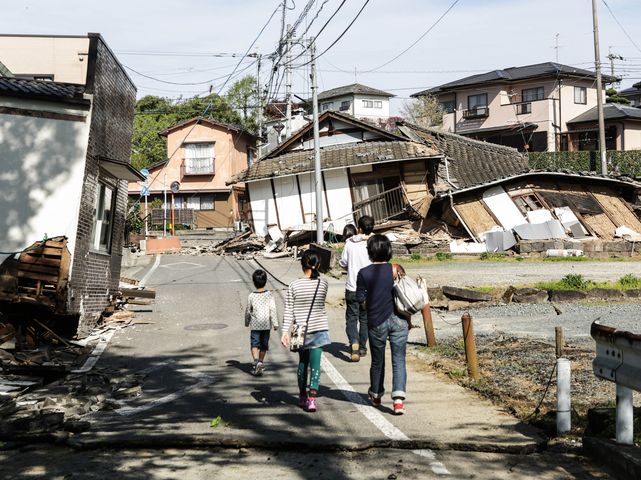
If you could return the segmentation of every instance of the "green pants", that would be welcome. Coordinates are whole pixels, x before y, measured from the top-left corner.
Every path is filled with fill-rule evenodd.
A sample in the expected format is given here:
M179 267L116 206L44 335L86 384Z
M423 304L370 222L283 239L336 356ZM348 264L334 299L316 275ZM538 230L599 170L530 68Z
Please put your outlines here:
M322 351L322 348L313 348L299 351L299 363L297 373L299 389L301 395L305 395L309 393L309 395L315 396L318 392L320 377L320 367Z

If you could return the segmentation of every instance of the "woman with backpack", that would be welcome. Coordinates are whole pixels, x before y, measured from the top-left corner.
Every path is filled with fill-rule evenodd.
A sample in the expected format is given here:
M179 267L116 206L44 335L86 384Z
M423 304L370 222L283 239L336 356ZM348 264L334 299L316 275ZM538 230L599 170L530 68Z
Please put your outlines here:
M367 312L369 341L371 356L369 398L374 407L380 406L384 394L385 358L386 344L389 340L392 362L392 388L393 410L396 415L402 415L405 411L404 401L406 396L406 347L409 330L409 318L402 317L395 311L394 292L394 280L396 276L393 265L389 262L392 256L392 248L389 239L383 235L377 234L370 237L367 242L367 251L372 264L360 270L357 277L356 299Z

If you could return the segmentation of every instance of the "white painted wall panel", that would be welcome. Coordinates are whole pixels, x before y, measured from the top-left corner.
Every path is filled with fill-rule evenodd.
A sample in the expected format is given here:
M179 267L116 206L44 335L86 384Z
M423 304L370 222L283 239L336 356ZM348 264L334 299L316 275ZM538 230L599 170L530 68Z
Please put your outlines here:
M315 176L312 172L311 174L303 174L299 176L302 202L305 214L304 223L309 223L315 220L316 207L315 188ZM326 217L327 213L327 206L323 194L323 216Z
M497 186L488 189L483 192L483 200L492 213L506 230L511 230L514 226L528 223L509 196L501 186Z
M334 228L335 233L341 233L345 225L349 223L354 223L352 211L352 202L346 169L334 170L324 172L325 180L325 184L327 191L327 198L329 205L329 211Z
M279 217L282 229L303 223L302 213L300 206L300 198L295 176L289 176L274 179L274 184L276 195L276 203L278 210Z
M277 224L277 218L275 206L273 199L271 184L269 180L265 180L246 184L249 191L251 208L254 226L254 231L259 235L264 237L267 233L267 225Z
M0 251L18 251L35 242L43 239L45 235L49 237L64 235L69 239L68 248L73 255L75 246L80 200L83 183L88 135L88 122L47 119L16 115L0 115Z

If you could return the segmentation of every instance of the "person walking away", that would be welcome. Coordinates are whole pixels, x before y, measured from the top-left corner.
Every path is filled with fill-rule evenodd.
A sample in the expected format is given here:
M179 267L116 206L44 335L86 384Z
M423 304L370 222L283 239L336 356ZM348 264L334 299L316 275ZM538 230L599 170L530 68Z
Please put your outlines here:
M373 406L380 406L384 394L385 360L385 349L388 340L391 348L392 370L392 389L393 409L395 414L402 415L405 411L406 383L407 379L406 366L406 347L410 323L395 312L393 291L394 283L393 265L389 263L392 256L391 242L383 235L377 234L370 237L367 242L367 251L372 264L360 270L357 277L356 300L360 303L365 302L367 312L369 340L371 356L369 398Z
M269 347L270 329L278 330L278 320L275 299L271 291L265 289L267 279L267 275L264 270L258 269L252 273L252 280L256 290L249 294L245 314L245 326L250 328L250 341L251 353L253 361L251 373L256 376L262 375L264 371L264 360Z
M342 240L344 244L349 238L350 238L354 236L358 233L356 227L352 224L346 224L343 230L342 235Z
M317 398L320 381L321 356L324 346L330 344L328 316L325 307L325 303L328 290L328 282L320 277L318 269L320 265L320 257L318 253L312 250L307 250L302 255L301 262L303 277L294 281L290 284L286 295L282 327L281 343L287 348L289 347L289 329L293 322L306 325L306 331L303 346L299 353L299 362L297 372L299 391L299 406L309 412L315 412L317 408Z
M352 362L358 362L361 356L365 356L367 352L368 328L367 313L359 308L359 304L356 300L356 280L360 269L371 264L367 251L367 241L374 228L374 220L372 216L365 215L358 219L358 234L346 240L343 252L339 263L342 267L347 269L347 278L345 287L346 323L346 332L351 352L351 358Z

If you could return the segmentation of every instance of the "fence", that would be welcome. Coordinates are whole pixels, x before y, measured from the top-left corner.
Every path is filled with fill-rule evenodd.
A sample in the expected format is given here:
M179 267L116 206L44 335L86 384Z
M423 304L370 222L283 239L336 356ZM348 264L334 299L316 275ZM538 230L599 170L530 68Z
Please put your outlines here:
M353 208L354 212L355 220L365 215L369 215L373 217L376 223L381 223L389 219L405 212L409 203L406 197L403 187L399 186L376 195L354 204Z
M195 218L194 209L174 209L174 223L177 225L183 225L191 227L195 224ZM151 209L151 225L154 227L162 227L165 220L164 211L161 207L160 209ZM172 213L171 209L167 209L166 214L166 220L168 226L172 221Z

